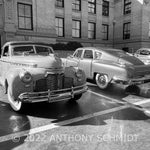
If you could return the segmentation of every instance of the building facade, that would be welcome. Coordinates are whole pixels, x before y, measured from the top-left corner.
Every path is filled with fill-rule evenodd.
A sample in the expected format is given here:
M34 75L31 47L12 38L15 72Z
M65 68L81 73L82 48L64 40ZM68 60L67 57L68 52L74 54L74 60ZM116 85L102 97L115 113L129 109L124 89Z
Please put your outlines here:
M150 7L149 0L84 0L0 0L0 42L1 46L7 41L24 40L28 40L44 42L49 43L55 43L57 42L66 43L69 41L76 41L82 43L83 46L101 46L114 47L122 49L129 51L135 50L141 47L150 47Z
M139 48L144 47L150 47L150 7L149 0L114 0L114 6L115 12L114 10L115 29L115 47L124 49L125 50L134 51Z
M24 40L41 41L48 43L55 43L56 41L55 20L55 4L54 0L0 0L0 33L1 45L8 41Z

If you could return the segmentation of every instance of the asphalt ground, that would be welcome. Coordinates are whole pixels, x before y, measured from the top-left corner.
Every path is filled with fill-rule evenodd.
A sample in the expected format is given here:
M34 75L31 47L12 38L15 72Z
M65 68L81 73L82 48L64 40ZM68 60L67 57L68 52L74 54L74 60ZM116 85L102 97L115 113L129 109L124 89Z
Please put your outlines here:
M150 150L150 125L150 120L149 115L145 114L145 110L149 111L150 106L150 102L149 98L131 94L127 93L124 88L116 86L112 86L105 91L100 90L95 84L88 83L89 89L81 98L77 103L71 103L67 101L60 102L51 104L45 103L31 104L25 112L21 114L14 112L10 107L8 103L7 97L4 93L1 87L0 90L0 149L5 150L9 149L20 150L29 149L38 150L111 150L132 150L136 149L141 150Z

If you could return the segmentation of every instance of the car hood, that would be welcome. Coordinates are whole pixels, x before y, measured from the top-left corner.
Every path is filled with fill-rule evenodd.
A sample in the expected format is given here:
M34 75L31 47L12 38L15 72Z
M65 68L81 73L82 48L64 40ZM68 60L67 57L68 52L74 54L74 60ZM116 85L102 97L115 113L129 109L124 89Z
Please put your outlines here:
M44 68L48 69L53 68L60 68L62 67L62 63L61 59L54 55L54 54L50 54L52 55L46 56L35 55L33 56L13 56L11 60L12 63L15 63L19 65L19 64L22 65L31 65L35 67L35 66L39 68Z
M144 63L142 61L137 58L133 56L123 56L118 59L119 63L122 63L132 65L143 65Z

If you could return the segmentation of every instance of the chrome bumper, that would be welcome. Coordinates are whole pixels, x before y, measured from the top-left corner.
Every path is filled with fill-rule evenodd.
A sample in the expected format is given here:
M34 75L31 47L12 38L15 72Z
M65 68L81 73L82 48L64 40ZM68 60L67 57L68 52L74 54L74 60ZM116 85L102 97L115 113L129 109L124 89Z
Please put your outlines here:
M32 103L47 101L50 102L54 102L58 101L67 100L73 98L75 97L73 96L86 92L88 88L86 85L82 85L82 86L73 87L65 89L56 90L52 91L49 90L44 92L26 92L19 95L19 100L23 102Z
M128 81L129 85L136 84L137 85L138 84L142 84L148 82L150 82L150 75L149 75L139 78L132 79Z
M140 78L136 78L125 80L120 79L118 78L119 79L115 78L111 81L118 83L122 83L128 85L134 85L132 84L136 85L145 83L150 82L150 75L148 75Z

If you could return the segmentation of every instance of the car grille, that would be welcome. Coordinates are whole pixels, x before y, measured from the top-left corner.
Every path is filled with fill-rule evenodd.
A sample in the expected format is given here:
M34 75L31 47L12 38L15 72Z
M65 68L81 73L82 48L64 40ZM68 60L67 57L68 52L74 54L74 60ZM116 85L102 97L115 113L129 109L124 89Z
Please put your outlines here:
M39 92L46 91L50 89L51 91L65 88L70 88L73 84L73 80L72 78L64 77L64 75L62 74L49 74L46 78L37 80L35 84L34 90L35 92Z
M58 82L59 84L58 79L58 75L52 74L53 75L48 75L46 79L47 90L48 89L53 90L57 90L58 88Z

